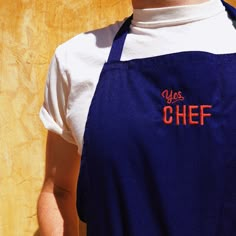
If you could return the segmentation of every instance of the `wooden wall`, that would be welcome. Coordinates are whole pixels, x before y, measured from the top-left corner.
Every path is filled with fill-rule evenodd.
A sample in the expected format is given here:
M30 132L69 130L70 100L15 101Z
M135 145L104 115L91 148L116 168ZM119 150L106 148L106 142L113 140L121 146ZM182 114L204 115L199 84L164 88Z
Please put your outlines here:
M128 15L131 10L129 0L56 0L52 1L38 0L0 0L0 235L9 236L30 236L37 235L36 202L41 187L44 170L44 153L46 132L39 120L38 113L43 100L43 93L45 80L49 62L56 46L82 31L86 31L104 26ZM230 1L236 5L236 0L231 0Z

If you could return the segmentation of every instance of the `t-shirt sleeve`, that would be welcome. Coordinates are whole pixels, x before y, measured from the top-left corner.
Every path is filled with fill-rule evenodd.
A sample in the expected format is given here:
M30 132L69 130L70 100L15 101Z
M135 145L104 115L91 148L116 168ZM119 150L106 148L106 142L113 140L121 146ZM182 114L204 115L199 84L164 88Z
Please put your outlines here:
M76 144L76 143L68 124L67 123L66 115L69 93L69 85L67 77L63 67L63 63L59 60L56 51L51 61L46 82L44 94L44 101L42 106L40 110L40 118L42 122L46 129L60 135L63 138L67 141L71 143Z

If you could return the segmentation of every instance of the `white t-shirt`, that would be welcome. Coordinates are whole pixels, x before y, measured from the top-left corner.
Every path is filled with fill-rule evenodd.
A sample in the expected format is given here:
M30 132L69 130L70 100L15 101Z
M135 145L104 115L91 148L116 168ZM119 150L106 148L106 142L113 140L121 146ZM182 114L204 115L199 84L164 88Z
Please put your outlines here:
M80 34L59 46L56 50L50 65L45 91L45 96L44 103L40 111L40 117L44 125L47 129L60 135L67 141L78 146L78 153L82 152L84 130L88 112L102 68L108 57L113 39L123 22L119 22L102 29ZM183 51L204 51L217 54L233 53L236 52L236 30L228 16L226 11L220 0L211 0L204 3L194 5L149 9L134 9L133 14L133 18L129 33L126 39L122 55L121 60L126 60L156 56Z

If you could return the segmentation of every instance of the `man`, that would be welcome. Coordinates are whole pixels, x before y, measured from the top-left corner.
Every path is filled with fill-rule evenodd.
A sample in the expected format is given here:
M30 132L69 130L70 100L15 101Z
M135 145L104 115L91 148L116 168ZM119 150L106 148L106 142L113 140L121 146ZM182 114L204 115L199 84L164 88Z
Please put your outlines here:
M88 223L88 235L104 236L109 235L126 235L205 236L216 235L217 230L221 235L232 235L236 230L234 225L236 210L232 187L227 183L235 180L233 164L229 164L227 171L222 166L229 163L235 163L235 126L233 121L235 117L235 104L230 104L236 98L233 90L235 70L232 65L235 61L236 45L236 31L221 2L217 0L177 0L173 1L163 0L132 0L134 10L133 19L129 18L123 26L121 22L100 30L77 36L59 47L52 61L45 93L45 102L40 114L45 127L49 129L47 144L45 179L38 203L38 215L41 235L78 235L76 202L78 174L81 170L78 187L78 209L81 219ZM224 185L229 194L224 196ZM120 31L113 42L114 37L121 27ZM103 66L108 57L108 62ZM226 155L228 160L223 160Z

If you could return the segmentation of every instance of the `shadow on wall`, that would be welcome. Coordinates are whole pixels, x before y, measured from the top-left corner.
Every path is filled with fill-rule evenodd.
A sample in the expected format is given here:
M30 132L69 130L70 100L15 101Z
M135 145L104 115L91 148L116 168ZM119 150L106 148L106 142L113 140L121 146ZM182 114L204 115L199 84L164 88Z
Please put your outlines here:
M37 231L32 235L35 236L40 236L39 229L37 229Z

